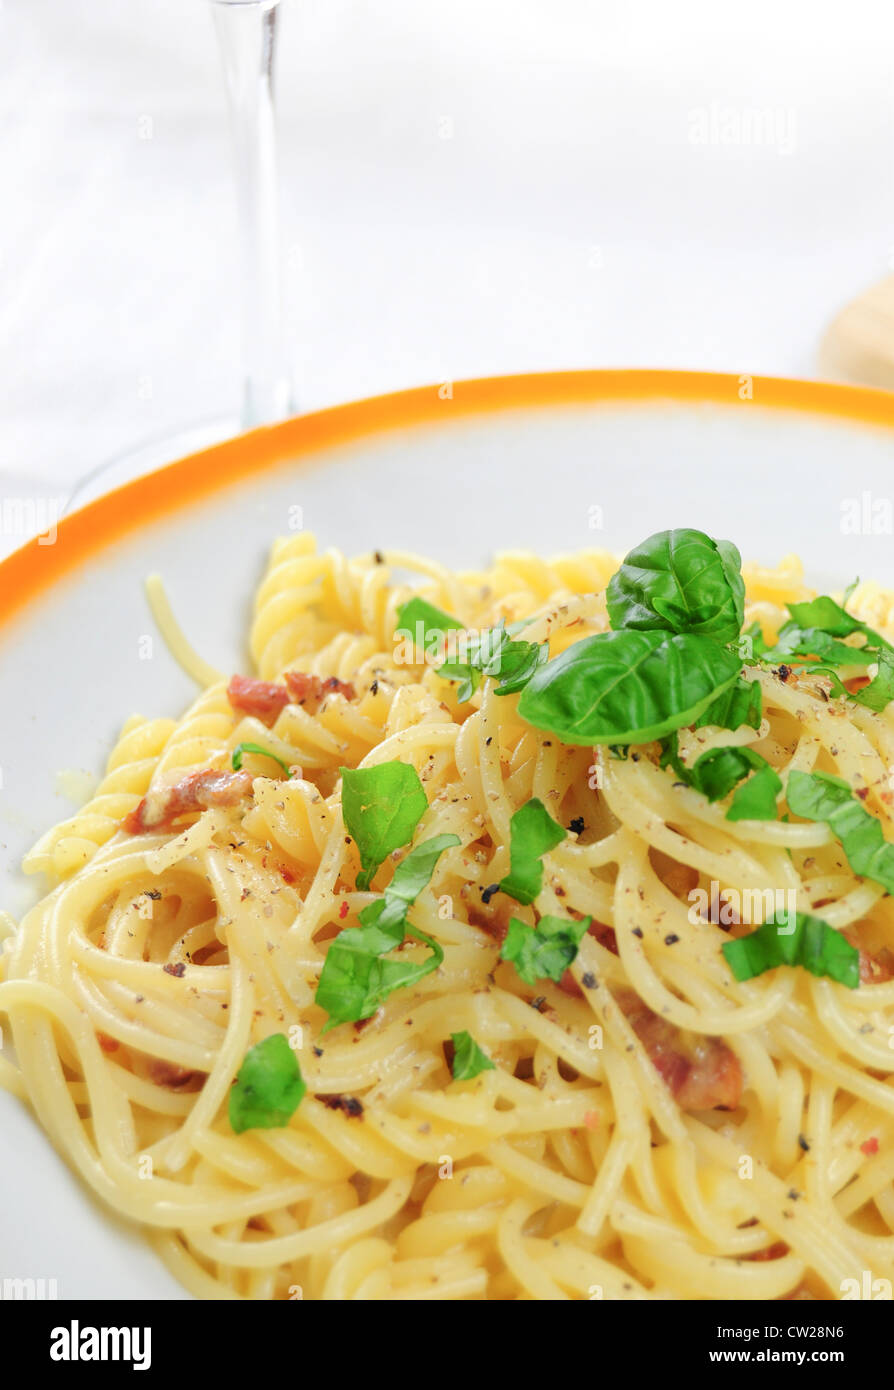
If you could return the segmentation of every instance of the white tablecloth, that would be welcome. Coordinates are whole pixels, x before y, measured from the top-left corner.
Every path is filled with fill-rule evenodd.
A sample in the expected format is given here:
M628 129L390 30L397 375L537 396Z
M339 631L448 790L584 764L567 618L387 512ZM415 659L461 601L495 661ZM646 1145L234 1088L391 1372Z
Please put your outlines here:
M282 0L279 81L287 316L300 402L304 409L429 381L524 370L606 365L653 365L812 375L821 330L839 305L890 267L894 253L894 12L886 4L821 0L673 0ZM6 0L0 11L2 226L0 230L0 499L63 496L86 470L148 438L239 408L235 227L224 98L207 0ZM6 505L0 549L20 543Z

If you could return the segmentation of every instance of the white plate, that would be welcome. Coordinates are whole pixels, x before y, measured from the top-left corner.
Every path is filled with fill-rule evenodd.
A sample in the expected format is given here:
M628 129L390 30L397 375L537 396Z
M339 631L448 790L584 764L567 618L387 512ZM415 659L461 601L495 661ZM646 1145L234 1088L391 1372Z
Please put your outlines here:
M840 586L858 573L894 586L894 545L888 531L872 532L872 504L890 498L894 473L894 397L850 388L676 373L598 372L496 380L417 391L321 413L227 443L105 496L63 522L53 545L33 543L0 566L0 870L0 904L17 915L36 895L17 868L23 853L40 833L73 809L56 791L56 773L65 768L98 773L126 715L179 715L195 691L156 637L151 659L141 659L141 638L153 634L141 581L159 570L181 624L202 655L223 671L249 670L245 647L250 599L273 538L299 523L316 533L320 544L355 552L392 546L425 552L453 565L479 565L496 549L528 548L544 554L594 547L621 551L661 527L690 525L735 541L746 558L773 563L798 550L816 587ZM60 1297L177 1297L181 1291L136 1233L99 1211L19 1104L0 1092L0 1277L55 1278ZM861 532L848 533L849 503L871 519Z

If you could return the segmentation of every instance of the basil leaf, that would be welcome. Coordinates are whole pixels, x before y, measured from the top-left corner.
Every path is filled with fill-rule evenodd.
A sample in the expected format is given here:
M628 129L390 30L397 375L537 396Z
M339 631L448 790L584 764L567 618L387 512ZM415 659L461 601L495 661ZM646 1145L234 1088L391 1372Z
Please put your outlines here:
M499 889L525 905L532 903L542 889L543 869L541 856L561 843L566 837L566 830L551 818L542 802L534 798L513 814L510 821L510 871L500 882Z
M868 685L855 692L845 691L848 698L876 712L882 712L894 698L894 654L883 648L879 653L877 674Z
M787 605L793 618L780 629L776 645L764 653L764 661L775 661L792 657L816 657L826 665L866 665L873 661L881 650L894 651L890 643L875 630L848 613L844 607L828 596L819 596L815 600ZM863 647L854 647L837 640L857 633L866 637L868 643Z
M249 742L242 742L233 749L231 760L233 770L237 771L241 770L245 753L255 754L266 757L278 763L290 779L292 774L289 765L275 753L255 743Z
M465 660L449 660L438 668L437 674L446 679L462 681L456 696L460 702L471 698L480 683L481 676L500 677L500 682L495 691L496 695L506 695L521 690L536 670L548 659L547 643L540 644L513 640L513 633L526 624L514 624L508 629L502 620L498 626L468 639L465 654Z
M800 627L818 629L834 637L842 637L857 632L872 632L865 625L851 615L839 603L828 596L820 596L816 599L787 605L793 619Z
M392 761L369 768L354 770L342 767L342 807L345 826L357 845L363 870L356 879L356 888L367 891L377 870L388 855L409 842L428 804L419 776L413 767L398 761Z
M359 920L363 923L371 920L376 922L381 931L400 926L402 930L408 910L424 887L429 883L436 864L443 851L450 847L459 845L461 841L457 834L445 833L431 838L414 847L396 867L391 881L384 890L381 910L372 917L371 910L378 907L378 903L372 904L360 911Z
M446 641L449 631L464 631L464 625L458 620L421 597L413 597L400 606L397 611L398 625L395 629L395 635L409 638L416 647L427 651L433 647L439 651Z
M452 1066L453 1080L469 1080L486 1070L495 1069L495 1064L483 1051L467 1031L450 1034L454 1047L454 1054Z
M237 1134L253 1128L285 1127L306 1092L297 1058L285 1035L278 1033L271 1035L248 1050L229 1094L228 1112L231 1127Z
M861 805L847 782L831 774L820 772L806 773L796 770L789 774L786 795L790 811L804 819L827 824L842 845L848 862L855 873L879 883L889 892L894 892L894 846L885 840L881 823Z
M421 963L387 959L386 954L401 944L404 932L391 929L382 932L373 921L364 926L343 930L330 944L314 1000L330 1015L322 1033L340 1023L370 1018L393 991L417 982L436 969L445 957L441 945L417 929L407 926L411 935L431 948L432 954Z
M670 635L657 631L616 631L583 638L536 672L520 695L518 711L523 719L571 744L611 744L646 743L696 721L739 676L740 660L708 637L692 634Z
M870 645L859 647L851 646L816 628L803 628L795 622L788 622L780 630L776 645L763 653L762 660L766 663L791 663L811 660L834 666L865 666L876 660L880 648Z
M501 959L512 962L520 978L530 985L547 978L558 983L577 955L580 941L590 925L591 917L576 921L548 915L541 918L534 930L516 918L510 918L508 931L501 948Z
M760 623L756 620L743 630L736 646L737 653L743 661L751 661L759 659L768 648Z
M446 848L461 843L456 835L445 834L431 838L415 847L396 868L393 878L382 896L366 907L359 913L360 927L344 929L330 944L319 980L315 1000L330 1015L323 1032L340 1023L370 1017L394 990L415 983L435 969L443 960L444 954L440 944L408 922L407 912L419 893L430 881L437 859ZM408 934L428 946L433 953L421 963L386 959L387 954L399 946Z
M734 684L727 689L718 699L714 700L696 721L696 727L714 726L734 730L745 724L758 730L762 717L762 694L759 680L749 682L739 676Z
M611 626L615 629L661 630L679 634L688 633L711 637L719 643L733 642L739 636L744 616L744 582L741 575L741 558L735 546L725 540L715 541L701 531L686 528L658 532L630 551L607 587L606 599Z
M722 946L723 954L736 980L745 981L781 965L800 966L817 976L830 978L851 989L858 987L860 982L859 951L839 933L818 917L798 912L793 917L786 910L773 915L758 929L747 936L726 942Z
M731 822L745 819L768 820L776 818L776 798L782 789L781 779L766 759L747 747L725 747L710 750L700 755L688 771L687 779L692 786L713 802L726 796L753 771L755 775L738 787L726 816Z

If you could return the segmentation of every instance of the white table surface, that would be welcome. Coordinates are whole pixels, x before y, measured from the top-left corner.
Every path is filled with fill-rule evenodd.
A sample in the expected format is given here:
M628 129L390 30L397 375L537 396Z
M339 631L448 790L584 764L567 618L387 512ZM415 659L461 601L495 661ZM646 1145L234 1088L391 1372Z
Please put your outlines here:
M888 4L821 0L674 0L282 0L279 82L287 318L300 402L304 409L429 381L526 370L608 365L675 366L811 376L823 327L842 303L891 268L894 251L894 12ZM235 224L224 99L207 0L0 0L0 498L63 498L86 471L145 440L238 408L240 386L235 297ZM14 533L15 508L0 508L0 529ZM0 533L0 553L21 542L21 535Z

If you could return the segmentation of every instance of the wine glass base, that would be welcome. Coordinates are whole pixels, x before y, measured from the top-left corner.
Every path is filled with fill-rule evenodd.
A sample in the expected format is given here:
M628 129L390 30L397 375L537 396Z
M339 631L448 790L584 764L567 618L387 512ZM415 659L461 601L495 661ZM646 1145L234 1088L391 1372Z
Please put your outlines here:
M149 439L97 466L76 483L62 510L63 516L79 509L100 496L135 479L188 455L222 442L241 433L244 427L239 416L235 414L201 422L174 433Z

